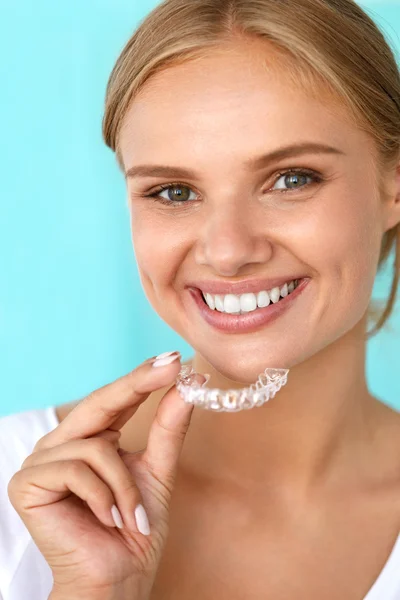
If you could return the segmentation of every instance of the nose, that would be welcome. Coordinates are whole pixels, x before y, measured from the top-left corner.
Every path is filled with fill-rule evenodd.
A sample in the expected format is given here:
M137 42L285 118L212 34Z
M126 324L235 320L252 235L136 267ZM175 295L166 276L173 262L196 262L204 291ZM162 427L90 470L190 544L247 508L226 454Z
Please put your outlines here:
M203 225L196 234L197 239L195 256L196 264L207 266L215 272L224 276L234 276L246 266L259 263L267 263L272 255L272 244L262 226L262 220L250 206L221 206L208 214Z

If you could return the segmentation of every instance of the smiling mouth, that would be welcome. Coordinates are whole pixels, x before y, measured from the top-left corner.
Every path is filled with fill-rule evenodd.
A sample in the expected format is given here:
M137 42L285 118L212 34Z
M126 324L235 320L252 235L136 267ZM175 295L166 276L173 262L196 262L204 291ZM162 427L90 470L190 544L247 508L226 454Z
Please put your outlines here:
M257 293L249 293L237 295L233 294L211 294L199 290L202 299L204 303L209 309L223 314L240 315L251 313L263 308L267 307L271 304L277 304L292 293L299 286L303 279L297 279L286 283L280 287L276 287L269 290L263 290Z
M269 325L290 310L291 306L296 305L296 301L308 286L312 278L307 276L297 280L297 285L293 287L293 291L286 293L285 283L282 297L279 290L272 293L272 297L267 306L257 306L258 302L266 302L263 290L255 294L241 294L240 299L240 307L232 294L223 295L218 301L218 294L213 298L221 310L216 307L212 308L208 305L210 301L209 294L204 294L208 301L204 299L203 292L197 287L192 287L188 290L193 302L188 305L192 307L197 307L197 311L205 322L214 329L229 334L244 334L254 332L265 326ZM225 311L225 301L228 309L239 311L230 313ZM246 310L242 312L241 304L242 298Z

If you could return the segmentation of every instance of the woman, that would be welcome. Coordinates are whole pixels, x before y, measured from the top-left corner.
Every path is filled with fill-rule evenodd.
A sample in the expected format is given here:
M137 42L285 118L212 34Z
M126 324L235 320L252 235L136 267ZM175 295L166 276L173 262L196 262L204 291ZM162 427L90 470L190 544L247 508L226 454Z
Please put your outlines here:
M366 340L382 327L393 309L400 268L400 75L391 49L373 21L352 0L298 0L284 3L271 0L165 0L140 25L118 59L108 85L103 130L106 143L116 154L127 183L134 248L143 288L155 312L196 350L190 364L209 388L240 389L249 386L266 367L289 369L288 382L263 406L234 413L215 412L183 402L175 385L182 365L179 353L162 353L77 403L57 407L53 422L44 421L45 410L18 415L2 419L9 501L2 519L4 565L0 583L3 599L57 600L259 598L307 600L399 600L400 596L400 414L370 394L365 377ZM395 252L394 275L388 303L374 330L367 333L371 294L376 274L391 250ZM19 536L10 544L11 527ZM28 438L22 453L15 448Z

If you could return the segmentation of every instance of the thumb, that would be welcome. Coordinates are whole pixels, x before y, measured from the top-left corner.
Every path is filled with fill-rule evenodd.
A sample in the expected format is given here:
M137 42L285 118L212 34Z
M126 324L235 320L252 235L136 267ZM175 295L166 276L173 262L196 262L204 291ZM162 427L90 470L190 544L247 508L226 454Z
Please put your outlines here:
M159 404L152 424L149 433L147 446L143 454L143 458L158 479L166 484L175 478L178 460L180 455L185 437L189 427L194 406L184 401L174 384L163 397ZM195 379L201 384L205 383L208 379L201 374L196 374Z

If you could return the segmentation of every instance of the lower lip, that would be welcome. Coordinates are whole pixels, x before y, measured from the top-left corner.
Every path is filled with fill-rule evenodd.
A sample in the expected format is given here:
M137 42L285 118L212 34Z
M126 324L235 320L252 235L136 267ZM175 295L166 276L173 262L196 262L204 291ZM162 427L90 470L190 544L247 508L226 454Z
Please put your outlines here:
M300 282L297 288L291 293L277 303L271 303L266 307L257 309L248 313L240 315L229 314L210 309L203 299L202 292L198 289L190 288L189 291L196 304L199 309L202 316L207 323L216 329L224 332L233 333L246 333L258 330L261 327L274 321L291 307L295 301L305 288L309 282L311 278L304 278Z

